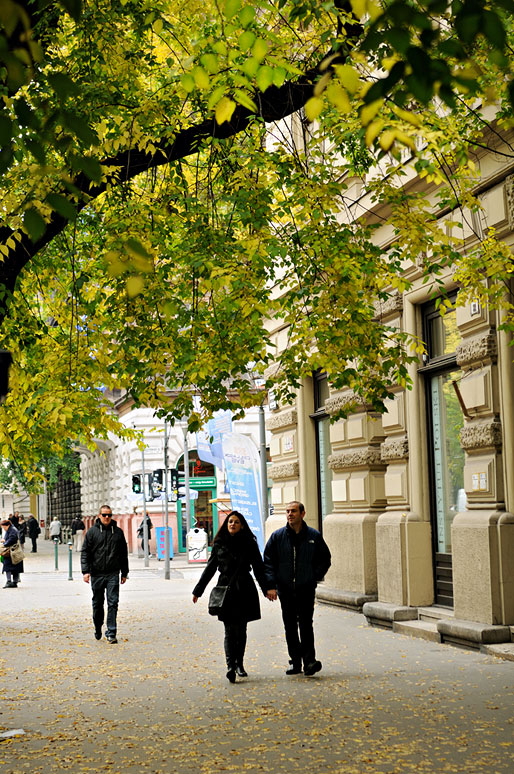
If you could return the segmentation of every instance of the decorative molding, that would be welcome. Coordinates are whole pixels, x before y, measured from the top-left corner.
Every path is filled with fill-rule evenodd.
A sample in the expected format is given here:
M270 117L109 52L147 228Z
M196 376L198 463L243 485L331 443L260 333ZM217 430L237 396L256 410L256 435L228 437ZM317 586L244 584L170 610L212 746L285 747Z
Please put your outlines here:
M497 355L497 339L495 333L486 333L465 340L458 345L456 349L457 364L461 367L473 363L496 359Z
M288 462L286 463L280 463L272 464L270 468L269 476L273 481L277 481L286 479L299 478L299 462Z
M295 408L291 408L276 415L274 415L268 418L266 423L267 429L274 431L288 427L297 425L297 411Z
M502 430L501 423L497 418L484 421L467 423L460 431L460 441L462 448L469 451L478 449L499 448L502 446Z
M324 407L328 414L332 416L342 411L349 413L356 413L366 411L369 406L364 402L362 398L352 391L343 394L328 398L325 403Z
M409 452L408 439L405 435L401 437L395 437L389 438L383 443L381 445L380 449L382 462L390 462L396 460L406 460L409 456Z
M512 231L514 228L514 175L509 175L505 180L505 185L504 189L505 191L507 210L507 214L509 227Z
M332 470L337 471L363 467L382 466L380 448L374 447L369 447L363 449L347 450L335 453L328 457L328 465Z
M374 307L376 315L376 319L382 319L390 315L403 311L403 296L397 289L388 296L387 300L377 299L374 303Z

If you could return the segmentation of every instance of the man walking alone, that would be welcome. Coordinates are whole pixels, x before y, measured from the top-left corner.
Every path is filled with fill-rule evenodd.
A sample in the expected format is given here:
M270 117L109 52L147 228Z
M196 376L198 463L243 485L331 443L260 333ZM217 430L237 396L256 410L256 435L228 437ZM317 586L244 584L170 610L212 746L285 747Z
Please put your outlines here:
M323 664L315 658L313 618L316 584L323 579L331 564L331 557L329 549L319 532L304 523L305 511L304 505L296 500L286 506L287 525L273 533L266 544L264 555L267 584L270 589L267 593L267 598L273 601L280 598L286 640L291 665L285 674L292 675L301 673L303 664L304 674L310 676L321 670Z
M117 612L118 608L120 575L122 585L126 582L129 570L128 563L128 548L124 534L112 518L112 511L109 505L102 505L94 526L86 532L81 555L81 567L84 581L91 584L93 596L92 600L93 618L96 639L101 640L104 620L104 595L107 600L107 616L105 636L108 642L112 644L117 643Z

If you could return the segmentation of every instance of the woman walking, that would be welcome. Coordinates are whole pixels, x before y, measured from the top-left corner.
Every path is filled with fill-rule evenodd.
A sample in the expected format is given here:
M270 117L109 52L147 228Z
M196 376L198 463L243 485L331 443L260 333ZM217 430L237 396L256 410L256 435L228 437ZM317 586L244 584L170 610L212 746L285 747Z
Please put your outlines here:
M10 554L2 556L2 573L6 573L6 582L3 588L17 588L20 573L23 573L23 561L13 564ZM5 548L12 546L18 543L19 537L18 531L9 519L4 519L0 522L2 529L2 543Z
M242 514L232 510L217 532L210 557L201 577L193 591L193 602L195 604L218 569L219 571L218 585L229 586L221 611L218 615L219 620L223 621L225 629L224 643L227 667L227 679L233 684L236 680L236 675L243 677L247 676L244 666L244 657L247 635L247 622L260 619L260 608L257 589L250 573L251 568L264 595L267 590L263 561L255 538Z

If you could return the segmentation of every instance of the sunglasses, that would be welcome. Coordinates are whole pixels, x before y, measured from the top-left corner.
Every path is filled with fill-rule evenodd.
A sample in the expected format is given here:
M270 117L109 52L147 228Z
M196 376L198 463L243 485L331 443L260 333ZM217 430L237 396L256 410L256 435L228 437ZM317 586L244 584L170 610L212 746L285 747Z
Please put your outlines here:
M110 518L112 517L112 513L106 514L108 513L100 513L100 516L103 517Z

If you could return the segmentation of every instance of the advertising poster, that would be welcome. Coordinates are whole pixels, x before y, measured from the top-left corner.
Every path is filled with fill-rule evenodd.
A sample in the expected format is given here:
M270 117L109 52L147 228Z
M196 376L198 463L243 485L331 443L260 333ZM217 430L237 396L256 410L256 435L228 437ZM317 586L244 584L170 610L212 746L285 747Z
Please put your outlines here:
M244 516L257 539L261 553L264 549L264 532L262 520L261 486L260 479L260 460L257 447L251 438L237 433L227 433L222 436L223 453L232 509L239 511Z
M222 434L231 433L232 429L232 412L228 410L220 410L214 414L213 418L208 421L196 435L198 456L202 461L210 463L221 469L223 468Z

